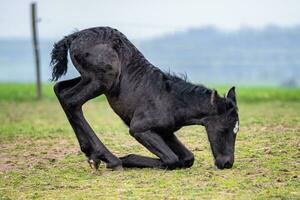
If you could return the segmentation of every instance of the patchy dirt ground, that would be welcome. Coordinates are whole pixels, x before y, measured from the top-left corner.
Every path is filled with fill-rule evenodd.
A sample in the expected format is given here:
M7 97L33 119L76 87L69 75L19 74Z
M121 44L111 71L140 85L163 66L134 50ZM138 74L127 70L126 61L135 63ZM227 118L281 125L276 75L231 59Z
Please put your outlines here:
M6 172L24 169L30 169L35 167L39 165L45 165L50 163L54 163L65 158L66 156L71 155L79 155L80 153L79 149L69 140L63 138L41 139L36 140L28 138L20 138L11 143L0 143L0 159L0 172L4 173Z
M4 101L0 103L0 199L154 199L300 199L300 111L300 102L289 102L277 101L254 103L240 102L239 106L241 122L241 129L237 137L235 165L231 170L216 170L213 165L213 161L204 128L199 126L186 127L180 130L177 135L188 148L192 150L196 158L195 165L191 169L169 171L153 169L126 169L122 172L107 170L103 162L98 172L91 170L84 155L79 152L79 145L73 132L57 102L52 100L46 100L39 102L24 101L18 102ZM145 155L152 155L142 147L128 134L128 130L109 107L106 101L96 101L86 104L85 109L86 117L98 135L112 152L119 156L134 153Z

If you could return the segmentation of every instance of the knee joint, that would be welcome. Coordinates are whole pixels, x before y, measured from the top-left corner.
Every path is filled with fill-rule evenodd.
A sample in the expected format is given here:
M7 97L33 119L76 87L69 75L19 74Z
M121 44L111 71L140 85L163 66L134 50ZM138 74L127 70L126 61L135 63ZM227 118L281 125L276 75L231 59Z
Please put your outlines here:
M177 168L179 163L179 160L177 156L173 156L175 157L166 158L168 159L163 159L163 163L164 167L166 167L168 169L172 169L170 170Z
M191 152L191 154L182 159L183 166L184 168L188 168L192 167L192 166L194 162L194 156Z

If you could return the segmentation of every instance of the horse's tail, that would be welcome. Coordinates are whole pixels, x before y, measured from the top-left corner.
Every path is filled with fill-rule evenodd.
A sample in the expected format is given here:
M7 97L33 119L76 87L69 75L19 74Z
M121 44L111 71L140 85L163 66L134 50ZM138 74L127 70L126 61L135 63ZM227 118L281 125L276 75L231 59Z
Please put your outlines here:
M52 75L52 81L57 81L61 76L65 75L67 71L68 55L68 50L72 41L74 38L74 34L73 34L63 38L63 39L54 44L54 47L51 53L51 60L50 64L53 68Z

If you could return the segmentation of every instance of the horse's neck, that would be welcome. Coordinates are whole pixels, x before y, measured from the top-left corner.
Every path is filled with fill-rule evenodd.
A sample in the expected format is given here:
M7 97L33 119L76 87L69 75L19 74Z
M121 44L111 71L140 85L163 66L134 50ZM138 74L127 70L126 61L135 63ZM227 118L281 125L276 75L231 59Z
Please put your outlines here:
M179 84L174 82L172 86L175 91L180 93L176 94L184 101L185 107L181 108L182 113L177 113L180 114L188 113L192 117L198 116L199 119L210 115L214 112L212 107L210 103L211 90L202 86L193 85L182 80L183 81ZM157 78L152 80L158 82L162 78L157 76L156 72L161 75L163 74L159 69L154 66L138 51L137 51L129 65L127 67L127 76L134 77L135 82L140 84L142 82L143 76L147 76L147 78L151 78L151 74ZM179 90L180 84L187 84L191 87L197 87L197 89L186 92L181 93ZM139 76L135 76L138 72Z
M210 116L215 114L215 109L214 111L213 107L210 102L210 92L204 93L195 93L194 91L194 94L184 93L182 94L182 98L185 102L185 108L183 108L183 113L187 113L189 120L193 124L203 124L201 123L203 119Z

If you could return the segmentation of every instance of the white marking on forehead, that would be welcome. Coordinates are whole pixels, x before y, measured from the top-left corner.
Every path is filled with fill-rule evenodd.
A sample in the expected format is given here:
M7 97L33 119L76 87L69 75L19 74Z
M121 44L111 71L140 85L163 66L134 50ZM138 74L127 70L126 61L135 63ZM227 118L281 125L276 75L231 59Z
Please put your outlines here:
M237 133L239 130L239 121L236 121L236 122L235 126L233 130L234 134L238 134Z

